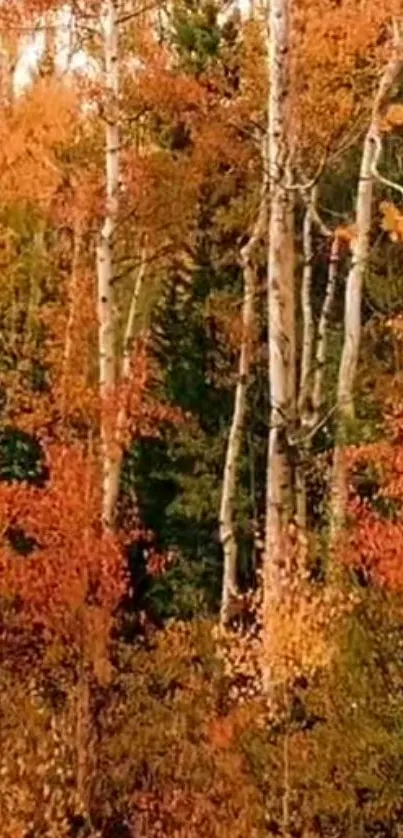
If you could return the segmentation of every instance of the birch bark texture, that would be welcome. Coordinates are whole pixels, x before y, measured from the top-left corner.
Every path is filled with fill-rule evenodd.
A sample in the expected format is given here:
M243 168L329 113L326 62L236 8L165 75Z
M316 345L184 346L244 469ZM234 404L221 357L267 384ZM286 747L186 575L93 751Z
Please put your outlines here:
M104 518L108 526L112 526L114 522L116 509L118 500L124 448L123 435L127 419L127 411L124 403L119 409L112 431L112 452L108 462L108 478L104 496ZM138 270L135 278L123 341L123 354L120 365L119 385L125 384L131 376L132 347L139 301L145 277L147 264L147 251L143 249Z
M336 285L340 261L340 238L336 230L333 235L331 245L327 281L325 295L319 321L317 334L314 373L312 395L312 425L316 426L320 420L320 415L323 402L323 390L325 367L332 311L335 298Z
M114 273L114 237L117 225L119 208L120 165L119 154L119 80L117 4L116 0L105 0L102 17L104 52L106 102L105 148L106 198L104 219L98 238L96 254L97 266L99 341L99 382L101 406L101 446L103 501L102 515L104 526L111 527L113 522L114 503L112 480L113 464L113 447L108 420L107 403L112 399L116 384L116 351L114 313L114 291L113 287Z
M333 463L331 486L330 541L331 547L345 522L348 489L345 452L349 426L355 415L354 404L354 387L360 350L362 289L369 261L372 214L373 190L380 148L382 144L381 123L394 86L401 76L403 68L403 45L400 28L396 27L392 53L381 77L373 105L370 124L364 140L356 202L356 234L352 244L352 256L351 267L346 280L344 323L344 340L338 376L337 401L338 428Z
M312 365L315 328L312 306L312 279L314 252L313 243L313 203L315 199L316 188L315 193L311 195L304 215L302 235L303 255L303 271L301 289L302 335L302 348L298 403L298 408L301 426L304 427L309 421L309 399L312 381Z
M289 522L292 516L291 473L288 442L294 419L295 407L295 339L294 308L294 275L292 205L287 174L289 147L290 75L290 0L270 0L268 18L269 60L268 143L268 167L270 183L270 207L268 261L268 339L270 406L267 475L265 551L263 573L264 595L264 630L266 649L265 658L270 668L272 638L271 617L281 596L285 565L285 544Z
M221 542L223 553L223 574L221 604L221 624L225 625L229 622L231 600L237 593L237 544L234 526L234 509L239 461L241 451L247 404L247 392L249 384L253 338L254 304L256 285L256 266L254 262L254 254L257 246L264 236L267 225L267 158L265 141L263 153L263 181L258 214L250 237L240 254L240 261L243 277L242 332L238 366L238 375L235 393L233 413L226 451L221 499L219 525Z
M301 304L303 328L300 386L298 401L298 417L301 434L300 450L295 479L296 485L296 523L301 534L306 535L307 523L307 500L306 467L308 463L314 435L322 422L323 388L328 341L340 258L340 238L337 231L333 232L323 224L316 211L316 186L310 198L304 219L303 230L303 244L304 264L301 291ZM314 222L323 236L331 241L326 287L318 324L315 330L312 293L314 248L313 243L313 226Z
M335 296L340 260L340 235L337 229L333 231L321 220L316 208L318 189L316 184L312 189L308 200L303 223L303 272L301 288L301 306L303 327L301 365L298 401L298 413L300 427L313 433L321 418L321 409L323 405L323 386L331 319ZM316 328L313 310L313 272L314 250L313 236L314 226L320 235L330 242L330 250L326 286L318 322Z
M302 336L302 345L298 400L298 413L299 427L303 435L311 429L311 397L313 370L313 361L315 334L315 325L312 304L313 265L314 257L313 233L314 215L314 203L316 196L316 186L310 196L304 216L302 234L303 256L303 268L301 288ZM305 535L307 524L307 499L305 457L307 446L301 445L304 450L300 452L295 474L295 484L296 522L300 532Z

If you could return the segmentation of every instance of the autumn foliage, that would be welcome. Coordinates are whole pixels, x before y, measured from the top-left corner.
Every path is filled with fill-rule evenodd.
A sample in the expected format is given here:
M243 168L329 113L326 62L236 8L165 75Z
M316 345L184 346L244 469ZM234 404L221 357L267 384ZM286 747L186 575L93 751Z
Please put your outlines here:
M385 420L385 437L382 441L353 448L348 452L348 460L351 474L351 485L349 509L351 520L350 530L346 537L346 545L341 548L343 559L361 570L367 577L397 592L401 591L402 581L401 569L403 472L402 422L400 407L394 405L392 399ZM398 394L398 388L394 388L394 394Z
M112 613L124 591L124 568L121 548L116 536L102 531L99 516L99 483L95 459L72 446L66 449L56 447L48 452L46 465L49 475L45 486L39 487L17 483L1 485L1 529L2 533L1 566L2 596L19 598L23 619L42 628L48 633L56 632L64 642L74 642L77 627L76 623L85 608L103 609L107 613ZM28 545L28 555L21 555L12 544L12 532L21 532Z
M100 1L0 0L0 621L0 838L399 838L403 808L403 684L401 671L403 506L402 323L401 91L398 83L378 126L380 149L367 237L370 249L361 315L364 335L355 415L339 445L336 389L342 341L346 283L360 232L356 209L359 163L378 81L389 58L393 17L402 14L401 1L295 0L291 4L289 148L286 191L293 216L295 318L294 374L296 382L302 365L303 277L311 270L312 357L333 254L337 251L332 307L326 315L326 356L309 370L324 375L316 427L305 427L295 403L283 440L291 473L306 484L306 523L301 526L293 506L279 554L278 590L274 609L263 583L270 390L267 369L267 235L266 178L267 102L273 80L264 10L217 6L207 0L175 0L174 4ZM239 590L230 597L228 626L217 627L222 573L219 502L236 386L245 388L245 410L232 499ZM106 356L100 337L99 245L111 215L110 260L109 386L99 373ZM338 444L348 479L347 523L334 544L329 541L330 464ZM243 323L244 254L262 204L265 218L247 267L254 272L250 329ZM113 94L105 22L116 14L119 91ZM103 516L106 480L116 465L118 477L111 518ZM246 333L251 361L244 381L237 366ZM310 252L304 252L304 225L312 196ZM119 168L115 195L110 193L111 159ZM111 125L118 128L118 148L106 140ZM20 70L27 53L34 53L30 69Z

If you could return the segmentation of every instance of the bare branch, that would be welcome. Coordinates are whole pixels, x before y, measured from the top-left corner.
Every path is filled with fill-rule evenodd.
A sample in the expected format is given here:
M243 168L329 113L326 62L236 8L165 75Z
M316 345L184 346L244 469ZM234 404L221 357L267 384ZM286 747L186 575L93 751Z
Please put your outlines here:
M372 176L379 182L387 187L399 192L403 196L403 186L395 182L388 179L379 172L379 163L383 150L383 145L381 135L377 133L374 133L373 140L376 146L376 151L371 169Z
M309 207L309 211L312 219L317 226L321 234L326 238L332 237L333 231L328 227L320 216L317 207L317 190L315 187L310 191L308 184L306 188L306 193L309 193L308 197L305 195L305 189L302 193L302 197L307 207Z

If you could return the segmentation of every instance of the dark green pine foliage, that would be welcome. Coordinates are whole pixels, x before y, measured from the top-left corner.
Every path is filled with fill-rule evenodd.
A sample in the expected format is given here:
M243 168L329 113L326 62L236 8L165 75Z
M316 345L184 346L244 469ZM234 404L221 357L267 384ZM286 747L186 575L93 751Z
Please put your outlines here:
M218 5L209 1L205 2L197 0L180 0L174 4L170 35L171 42L177 51L182 67L192 74L198 74L204 71L210 63L216 61L219 55L222 38L222 32L218 20Z
M230 173L219 171L216 178L206 182L199 214L197 234L192 257L196 268L188 272L172 270L165 283L152 318L153 346L161 373L160 394L183 410L184 422L176 427L167 427L161 439L143 441L134 445L126 461L123 490L129 491L133 484L139 499L143 523L155 533L158 547L175 552L177 558L171 569L158 579L141 581L142 600L152 604L160 616L187 616L217 607L221 583L221 552L218 535L218 515L226 441L233 407L234 379L232 374L236 367L236 354L217 339L213 318L209 312L209 303L216 293L228 294L238 305L242 291L242 281L237 258L242 230L220 230L215 220L228 198L217 185L221 176L230 177ZM232 14L219 25L217 7L210 3L186 1L175 4L170 30L166 35L176 47L178 63L182 71L207 79L208 71L215 66L225 73L229 88L237 89L236 60L239 20ZM241 559L245 584L250 581L251 530L250 521L257 516L264 471L264 409L261 403L267 392L260 379L256 384L252 401L255 410L248 423L248 440L241 465L238 517ZM186 155L188 138L184 136L178 147L178 125L172 125L170 143L166 125L160 142ZM133 555L136 581L144 558L136 550ZM234 191L244 189L239 182Z
M166 428L161 439L143 441L134 445L126 461L123 490L127 492L134 486L140 505L142 521L155 533L157 545L164 550L173 551L177 557L171 569L158 579L147 579L141 549L133 552L134 588L141 591L140 604L151 603L160 616L176 615L186 617L216 608L219 602L222 568L218 529L218 517L226 443L232 415L237 358L234 350L219 339L209 305L216 295L225 295L234 301L234 311L240 305L243 279L237 262L244 229L222 229L216 219L231 201L244 194L245 184L240 177L229 190L220 187L220 178L227 184L233 174L221 164L215 175L206 181L199 211L196 240L192 254L195 269L187 273L172 270L165 283L152 317L153 345L161 374L161 396L182 409L185 419L181 425ZM232 11L219 18L218 7L211 3L180 0L175 5L166 37L175 45L179 69L193 75L209 86L214 68L227 80L228 95L237 95L241 34L239 16ZM264 362L258 370L251 388L246 440L240 466L237 521L240 550L241 582L248 586L254 574L253 525L263 510L267 400L267 374ZM187 154L188 135L178 139L179 124L162 130L160 142L177 154ZM265 329L262 325L262 344L265 340Z
M206 311L206 303L213 288L240 284L236 266L232 275L217 276L211 264L199 254L197 269L186 284L177 277L171 278L154 318L154 348L162 374L161 390L163 397L182 408L185 420L176 427L167 427L161 439L141 441L134 446L127 461L125 479L129 485L133 478L140 503L143 522L154 531L162 549L177 550L178 558L173 567L162 578L155 580L149 593L159 613L188 616L205 608L211 608L218 602L221 577L221 568L217 517L219 506L226 435L232 408L232 389L212 384L212 371L217 353L214 336Z

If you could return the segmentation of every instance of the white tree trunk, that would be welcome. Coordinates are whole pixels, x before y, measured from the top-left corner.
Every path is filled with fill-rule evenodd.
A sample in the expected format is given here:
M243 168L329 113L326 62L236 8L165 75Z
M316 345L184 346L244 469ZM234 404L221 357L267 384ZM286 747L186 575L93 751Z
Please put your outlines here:
M104 492L104 516L111 526L114 520L119 491L120 480L123 458L124 444L123 435L127 419L126 405L122 404L118 412L116 422L113 429L113 450L108 465L108 480ZM146 251L143 250L139 267L134 283L133 291L126 326L123 344L123 354L119 381L122 385L129 379L131 372L132 346L139 299L143 285L146 269Z
M320 420L320 414L323 401L323 387L329 332L331 316L335 297L336 285L340 259L340 239L335 232L332 241L329 263L328 275L325 296L320 316L318 327L316 345L313 383L312 394L312 426L316 426Z
M113 441L108 421L108 417L116 383L116 361L113 282L114 274L113 260L114 236L117 224L119 205L119 120L118 109L119 87L118 34L116 0L106 0L104 8L104 44L105 82L107 98L106 140L106 203L104 221L98 238L97 252L98 304L99 334L99 376L101 407L101 431L103 498L103 523L107 528L113 525L113 509L111 505L111 478L113 466Z
M267 178L264 172L262 192L257 220L247 244L242 248L240 256L244 284L242 314L242 333L233 414L227 446L223 478L219 523L220 539L223 551L223 575L221 605L221 622L224 626L229 621L231 598L237 594L237 544L234 529L234 508L237 472L242 444L251 359L254 313L254 300L256 285L256 267L253 262L255 248L265 233L267 222ZM263 153L263 165L266 165L266 155Z
M369 258L374 174L379 154L379 147L381 143L381 119L388 102L391 91L402 72L403 66L401 41L398 37L393 54L381 78L373 108L371 122L364 141L356 204L356 236L352 246L352 264L346 282L344 324L344 341L339 371L337 397L338 421L338 435L334 455L331 491L331 522L330 543L333 544L338 532L345 522L345 518L348 487L344 451L349 422L354 418L354 386L359 354L361 330L361 310L362 288Z
M305 533L307 525L307 493L305 472L311 449L313 435L320 422L323 397L323 385L331 314L335 295L340 249L340 240L336 233L332 238L327 283L315 340L314 319L312 309L312 261L313 257L312 244L312 222L316 216L313 197L305 217L303 234L304 268L301 297L303 313L303 343L299 401L299 423L301 431L300 458L296 471L296 521L300 532ZM321 228L327 238L331 233L321 224Z
M314 197L312 195L304 216L303 227L303 271L301 289L301 305L303 325L302 348L298 403L298 407L301 427L307 423L309 415L309 402L312 379L312 367L314 336L314 321L312 309L312 274L313 252L313 219L312 204Z
M312 193L303 219L303 271L301 289L301 305L303 330L302 335L302 347L298 402L298 410L299 426L302 431L309 427L311 413L310 408L310 402L312 386L312 367L315 330L312 306L312 277L313 251L313 208L315 193ZM300 458L296 466L295 481L296 523L301 533L305 533L307 524L307 504L305 470L305 461L301 451Z
M288 438L294 418L295 356L293 248L291 219L292 211L286 175L288 153L289 107L289 49L290 45L289 0L271 0L269 7L269 59L270 74L268 120L268 146L270 189L270 207L268 271L269 374L271 407L268 452L264 576L264 612L266 655L266 683L273 681L271 669L271 648L272 640L271 617L274 613L281 593L286 557L284 552L288 526L292 513L290 506L291 476L288 447Z

